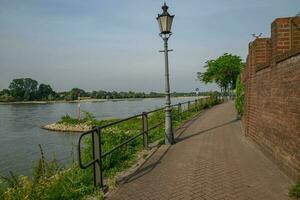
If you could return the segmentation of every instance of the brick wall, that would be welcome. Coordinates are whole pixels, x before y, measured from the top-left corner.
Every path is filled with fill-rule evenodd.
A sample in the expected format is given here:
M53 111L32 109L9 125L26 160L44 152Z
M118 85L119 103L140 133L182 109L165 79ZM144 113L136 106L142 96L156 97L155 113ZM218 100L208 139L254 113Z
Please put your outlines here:
M300 17L293 18L277 18L271 25L271 38L257 38L253 41L249 43L248 55L245 67L242 73L241 78L245 86L245 103L244 107L245 111L242 121L245 129L246 135L250 137L268 154L272 157L287 174L294 178L300 178Z

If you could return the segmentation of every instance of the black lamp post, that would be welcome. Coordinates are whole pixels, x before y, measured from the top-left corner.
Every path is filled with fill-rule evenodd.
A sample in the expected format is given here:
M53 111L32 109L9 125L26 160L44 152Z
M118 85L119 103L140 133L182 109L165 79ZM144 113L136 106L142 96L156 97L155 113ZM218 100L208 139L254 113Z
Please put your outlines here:
M170 145L174 143L174 138L172 124L172 118L171 113L172 109L171 107L170 92L169 73L168 52L172 50L168 50L168 40L171 35L172 35L171 28L174 15L170 15L167 10L168 10L168 7L165 2L162 7L163 13L158 15L157 19L159 24L160 30L160 37L163 39L164 43L164 50L160 52L164 52L165 58L165 93L166 97L165 116L165 144Z

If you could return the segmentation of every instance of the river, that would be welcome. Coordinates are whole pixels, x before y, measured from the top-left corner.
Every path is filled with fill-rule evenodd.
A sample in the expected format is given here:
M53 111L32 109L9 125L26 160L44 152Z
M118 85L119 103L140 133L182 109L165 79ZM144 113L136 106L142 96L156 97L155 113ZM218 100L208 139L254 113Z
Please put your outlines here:
M70 163L72 156L72 152L76 152L76 145L80 133L61 133L48 131L40 128L42 126L51 123L57 122L61 116L67 113L72 116L76 116L77 103L50 103L48 104L0 104L0 175L7 175L9 171L19 174L30 175L32 171L33 162L37 160L40 156L38 145L41 143L46 159L54 157L62 164ZM81 110L87 111L93 113L97 119L118 118L122 118L164 106L164 98L157 98L155 99L127 100L117 101L91 102L81 102ZM172 104L196 99L192 97L185 97L183 98L172 98Z

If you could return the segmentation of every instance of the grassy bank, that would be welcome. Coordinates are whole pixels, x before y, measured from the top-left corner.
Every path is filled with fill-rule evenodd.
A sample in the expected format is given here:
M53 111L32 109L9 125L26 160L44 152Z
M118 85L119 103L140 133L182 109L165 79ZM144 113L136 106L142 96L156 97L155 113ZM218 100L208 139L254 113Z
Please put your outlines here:
M80 199L84 198L88 195L94 195L99 193L99 190L93 186L93 181L92 168L81 170L74 161L69 168L64 168L60 167L55 160L47 161L44 156L41 149L41 159L35 165L32 178L25 176L18 176L11 174L11 177L2 177L0 182L0 199L14 200L21 199ZM104 175L105 179L112 179L117 173L128 169L136 159L137 154L143 149L142 141L142 137L140 137L109 155L103 161ZM122 142L139 133L141 129L141 118L135 118L112 127L107 128L102 130L102 144L103 152L108 151ZM191 106L190 112L184 112L181 116L181 120L178 116L178 109L172 109L174 128L178 127L182 122L195 116L199 110L212 106L218 103L214 97L204 101L196 107L195 105ZM159 111L148 116L149 128L160 122L164 122L164 115L163 111ZM164 129L163 124L149 133L149 138L150 142L154 142L163 138ZM83 160L88 162L91 158L91 138L86 136L83 152ZM109 120L97 121L90 115L90 122L95 126L100 126L115 120ZM68 117L61 122L70 123L77 123Z

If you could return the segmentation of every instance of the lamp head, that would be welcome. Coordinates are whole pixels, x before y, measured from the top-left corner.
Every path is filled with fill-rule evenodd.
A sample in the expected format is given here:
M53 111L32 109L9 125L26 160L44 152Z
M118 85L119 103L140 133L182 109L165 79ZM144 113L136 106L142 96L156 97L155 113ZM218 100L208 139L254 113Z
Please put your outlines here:
M162 5L162 9L163 11L161 15L160 13L156 19L158 20L160 30L160 34L171 34L171 29L174 16L175 15L170 15L168 12L168 7L165 2L163 6Z

